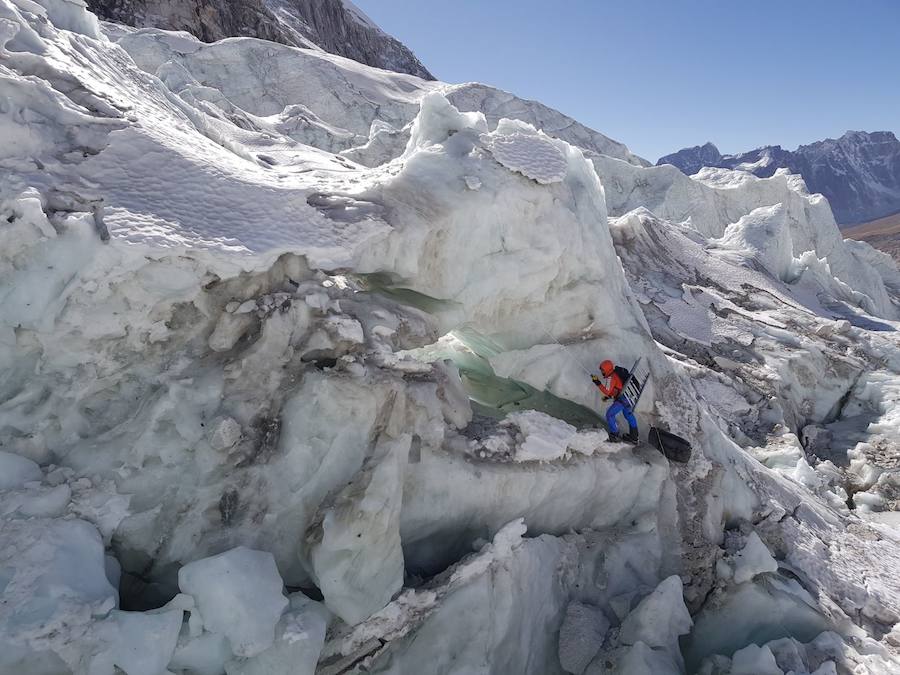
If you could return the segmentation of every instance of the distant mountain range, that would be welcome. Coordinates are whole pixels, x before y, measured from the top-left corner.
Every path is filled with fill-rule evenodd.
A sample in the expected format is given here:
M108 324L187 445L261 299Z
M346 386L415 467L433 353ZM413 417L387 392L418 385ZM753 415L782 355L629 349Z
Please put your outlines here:
M299 47L320 49L372 66L434 80L433 76L407 47L383 31L349 0L87 0L88 7L101 18L137 27L154 27L171 30L183 30L208 43L229 37L254 37Z
M823 194L829 201L838 222L845 225L867 222L900 211L900 142L893 133L885 131L873 132L849 131L838 139L828 139L799 147L796 151L788 151L779 146L768 146L740 154L722 155L713 143L684 149L661 158L656 165L672 164L690 176L705 166L745 170L761 177L768 177L781 167L802 175L810 191Z

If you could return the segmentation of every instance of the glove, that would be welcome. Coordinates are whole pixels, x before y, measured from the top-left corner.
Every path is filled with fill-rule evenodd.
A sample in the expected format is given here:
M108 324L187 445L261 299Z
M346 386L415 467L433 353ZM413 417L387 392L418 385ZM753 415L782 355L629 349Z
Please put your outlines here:
M591 379L594 384L600 384L601 381L600 380L596 375L591 375Z

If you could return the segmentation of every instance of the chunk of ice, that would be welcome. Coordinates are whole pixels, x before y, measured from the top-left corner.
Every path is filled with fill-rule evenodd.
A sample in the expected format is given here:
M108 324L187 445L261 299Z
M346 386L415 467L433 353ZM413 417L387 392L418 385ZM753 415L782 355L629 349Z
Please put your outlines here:
M190 563L179 570L179 588L195 598L206 631L222 634L228 638L235 655L249 657L260 653L272 645L275 637L275 627L289 602L282 592L283 584L271 553L239 547L224 553Z

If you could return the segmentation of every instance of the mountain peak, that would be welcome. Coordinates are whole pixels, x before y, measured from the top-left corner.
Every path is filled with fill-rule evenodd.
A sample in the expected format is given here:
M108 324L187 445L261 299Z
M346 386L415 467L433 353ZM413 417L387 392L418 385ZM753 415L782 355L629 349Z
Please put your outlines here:
M691 176L705 166L714 166L723 159L721 153L712 142L708 141L702 145L694 146L690 148L686 148L676 153L662 157L656 165L672 164Z

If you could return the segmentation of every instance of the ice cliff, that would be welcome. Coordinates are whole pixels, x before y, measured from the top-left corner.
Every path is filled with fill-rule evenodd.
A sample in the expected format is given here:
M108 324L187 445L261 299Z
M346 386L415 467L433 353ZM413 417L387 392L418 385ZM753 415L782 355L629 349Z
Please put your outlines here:
M786 173L765 179L720 170L692 179L669 167L647 167L623 146L537 103L480 85L446 85L362 66L340 57L247 38L204 44L184 34L101 25L79 1L0 0L0 168L0 584L0 672L152 675L244 673L883 673L900 668L900 616L896 400L900 391L895 264L866 245L842 242L827 203ZM603 405L586 372L603 356L629 365L640 355L653 373L637 416L691 440L695 452L687 465L671 464L651 446L611 444L597 414Z

